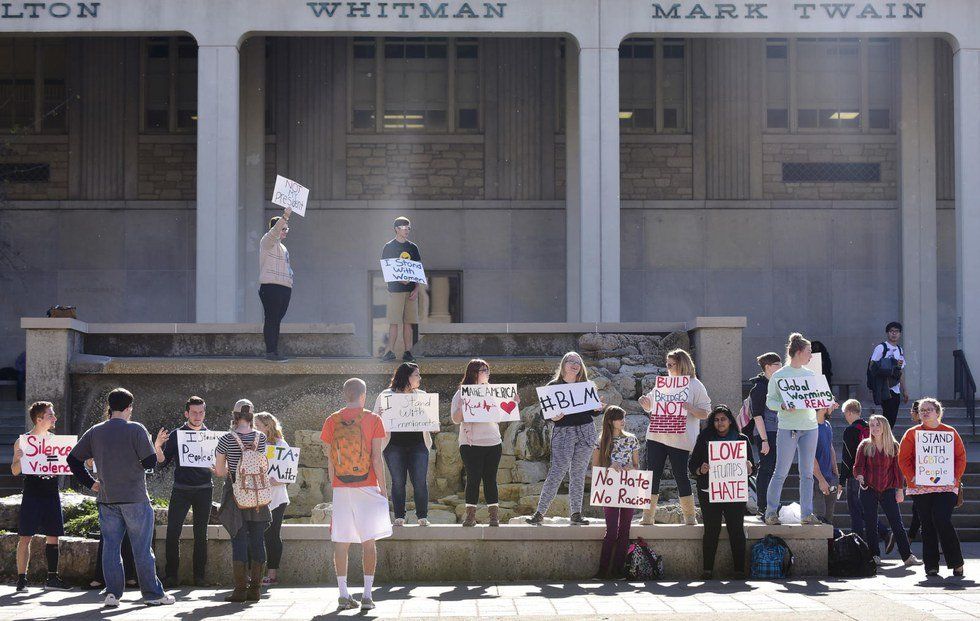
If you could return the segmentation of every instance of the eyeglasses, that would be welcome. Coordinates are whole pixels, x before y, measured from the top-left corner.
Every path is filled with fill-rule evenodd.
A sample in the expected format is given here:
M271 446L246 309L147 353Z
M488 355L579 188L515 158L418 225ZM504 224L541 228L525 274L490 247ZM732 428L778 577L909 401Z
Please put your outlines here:
M582 362L581 361L573 360L569 360L565 363L569 365L582 366Z
M283 227L282 231L284 232L288 232L289 231L289 227Z
M490 372L489 368L480 368L479 370L478 368L478 373L485 373L489 374Z
M675 368L677 367L677 363L668 361L666 365L667 368Z
M402 231L409 231L413 228L410 226L399 226L395 229Z

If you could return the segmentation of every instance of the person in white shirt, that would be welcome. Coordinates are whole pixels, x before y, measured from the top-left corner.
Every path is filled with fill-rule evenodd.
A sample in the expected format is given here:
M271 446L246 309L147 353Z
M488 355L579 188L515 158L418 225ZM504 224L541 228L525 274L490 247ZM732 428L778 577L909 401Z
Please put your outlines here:
M881 406L883 414L894 428L901 403L908 403L909 397L905 384L904 368L906 363L903 350L899 343L902 333L902 324L896 321L892 321L887 324L885 329L887 340L880 343L874 349L870 358L870 365L878 370L883 366L897 365L898 369L893 373L901 375L897 381L893 380L894 375L889 377L884 375L883 371L873 373L876 383L873 389L875 403ZM887 384L881 387L881 383Z

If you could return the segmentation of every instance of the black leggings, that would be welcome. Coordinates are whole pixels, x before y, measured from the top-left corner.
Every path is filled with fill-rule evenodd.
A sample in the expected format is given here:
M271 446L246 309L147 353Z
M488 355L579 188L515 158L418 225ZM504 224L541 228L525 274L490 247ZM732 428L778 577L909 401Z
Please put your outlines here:
M267 353L278 353L278 345L281 322L288 308L291 295L291 288L281 285L267 283L260 285L259 295L264 311L264 324L263 333Z
M283 546L281 538L281 529L285 510L288 504L283 504L272 511L272 520L264 534L268 569L278 570L283 550Z
M677 484L678 497L692 496L692 489L687 469L688 461L690 453L682 449L667 446L659 442L647 440L647 469L652 471L652 494L659 494L660 482L668 458L670 459L672 472Z
M465 489L465 501L467 505L476 505L479 500L479 491L481 479L483 483L486 503L490 505L499 503L497 481L497 471L502 454L502 444L492 446L480 446L460 445L460 453L464 464L466 476Z
M724 517L729 537L735 572L741 572L745 571L745 556L746 540L743 525L746 503L710 503L708 494L699 489L698 495L704 523L703 543L703 568L707 571L713 571L716 553L720 535L722 518Z

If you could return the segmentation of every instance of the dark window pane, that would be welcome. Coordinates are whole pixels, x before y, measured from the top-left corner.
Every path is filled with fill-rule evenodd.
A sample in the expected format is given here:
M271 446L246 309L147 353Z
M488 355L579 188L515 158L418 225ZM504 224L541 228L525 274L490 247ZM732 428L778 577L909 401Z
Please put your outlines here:
M400 58L405 58L405 45L398 43L389 43L385 42L385 58L389 59Z
M353 47L353 57L356 59L371 59L375 58L375 46L374 41L368 44L364 43L355 43Z
M373 110L353 110L353 129L375 129L375 115Z
M447 115L445 110L428 110L425 114L425 129L432 130L445 129L447 126Z
M197 119L196 110L177 110L177 121L178 129L192 129L196 126Z
M145 114L145 127L147 131L168 131L168 114L166 110L147 110Z
M461 129L478 129L478 111L475 109L459 109L458 126Z
M48 182L50 179L50 165L46 163L0 163L0 183L4 182L13 183L33 183Z
M880 182L880 163L875 163L810 162L806 163L782 163L782 182L813 182L836 183L842 182L855 183L875 183Z
M429 58L443 59L448 57L448 44L442 43L440 44L430 44L426 46L426 57Z
M147 47L148 58L153 59L165 59L169 58L169 44L166 40L162 41L152 40Z
M655 108L638 108L633 111L633 127L640 128L656 128L655 112Z
M457 58L462 59L474 59L478 58L478 44L459 44L458 42L456 49Z
M816 128L818 125L818 111L814 109L800 109L798 112L798 119L797 123L799 128Z
M425 58L425 45L420 43L411 43L405 45L405 58L416 59L420 59Z
M633 58L654 58L655 52L655 45L651 43L649 44L637 44L633 46Z
M767 127L772 128L781 128L783 129L788 128L788 111L784 108L771 108L767 110Z
M663 111L663 127L666 129L678 129L678 110L674 108L665 108Z
M766 50L766 55L768 59L787 59L787 46L784 44L768 44Z
M665 43L663 50L663 55L665 59L683 59L684 55L685 49L683 44L669 44Z
M869 127L872 129L891 129L890 110L888 109L871 109L869 112Z

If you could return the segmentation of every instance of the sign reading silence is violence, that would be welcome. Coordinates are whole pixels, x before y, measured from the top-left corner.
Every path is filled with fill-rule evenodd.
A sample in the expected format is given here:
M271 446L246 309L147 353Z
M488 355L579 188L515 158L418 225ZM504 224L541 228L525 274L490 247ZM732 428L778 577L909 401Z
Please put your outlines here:
M24 434L19 437L19 443L22 454L20 460L22 473L26 475L54 476L59 475L71 476L71 472L67 464L66 458L77 442L77 435L40 435Z

